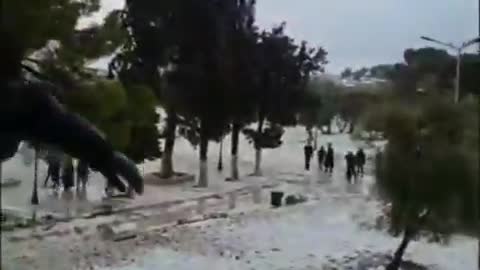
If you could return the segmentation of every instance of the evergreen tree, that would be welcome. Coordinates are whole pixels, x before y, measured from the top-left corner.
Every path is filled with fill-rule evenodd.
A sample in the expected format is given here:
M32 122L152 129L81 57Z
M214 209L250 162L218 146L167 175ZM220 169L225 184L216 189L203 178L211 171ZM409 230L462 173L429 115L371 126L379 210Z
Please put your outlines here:
M179 18L179 35L177 55L172 63L173 67L172 71L168 73L169 84L175 89L172 94L176 104L178 104L182 115L190 125L190 129L199 135L200 171L198 181L199 186L204 187L208 185L208 173L207 161L209 140L220 140L228 130L228 104L224 101L228 99L227 85L224 70L226 64L222 57L227 56L228 44L225 39L229 33L228 26L229 15L237 8L234 1L221 1L215 0L205 1L192 0L183 2L182 9Z
M176 50L179 38L181 7L185 1L166 1L144 0L134 1L128 0L122 13L122 21L126 34L126 38L119 53L114 58L109 66L110 76L117 74L122 82L127 85L144 85L151 89L166 112L166 126L162 134L165 138L160 175L165 178L171 177L174 173L172 158L177 127L179 123L179 118L177 112L177 105L172 97L174 90L166 78L165 74L171 67L170 63L176 56ZM148 127L146 132L153 133L153 127ZM148 141L154 141L152 136Z
M0 48L0 67L2 71L0 77L0 95L5 95L0 100L7 102L11 100L11 93L24 85L24 81L28 81L32 87L47 91L57 90L54 94L59 95L60 85L66 88L64 83L66 78L73 78L81 72L86 58L96 56L109 51L103 44L107 44L111 47L115 46L115 41L112 37L112 29L114 22L110 19L107 27L102 28L101 35L97 32L88 34L91 41L99 35L106 38L96 47L86 40L79 39L88 30L77 30L77 23L80 18L91 14L99 10L100 5L98 0L83 0L79 1L61 0L34 1L28 0L16 1L6 0L1 3L0 18L0 34L2 38L2 44ZM0 141L6 145L15 146L19 144L8 138L4 139L5 135L0 135ZM35 178L33 195L36 194L36 180ZM0 104L0 108L8 108L7 104ZM62 72L53 72L61 69L52 67L61 67ZM84 48L87 50L74 50L74 48ZM38 201L34 195L31 202ZM89 29L100 29L99 25ZM83 43L79 47L79 41ZM0 151L6 150L0 147Z
M258 41L258 32L255 24L255 1L251 0L242 0L240 1L232 1L232 5L236 5L232 9L233 14L229 18L227 26L227 34L224 39L228 46L224 59L225 63L224 72L222 76L225 76L226 90L228 93L228 98L224 101L228 103L228 116L230 120L231 138L231 180L238 180L239 176L238 164L239 150L239 138L241 130L255 120L255 101L258 82L256 71L256 58L252 56L255 52Z
M380 95L371 91L369 88L365 88L363 89L356 89L349 92L345 92L340 96L338 112L340 117L349 124L349 128L348 133L352 134L357 123L362 114L364 114L370 106L374 106L376 104L380 101Z
M281 24L270 31L265 31L261 33L255 56L257 60L258 85L255 104L257 117L257 130L246 129L245 134L253 141L255 149L255 162L254 175L261 175L261 156L262 148L278 147L281 143L280 139L283 133L281 126L297 124L297 115L301 109L303 100L311 74L323 70L323 66L326 62L326 52L321 48L309 48L306 42L302 42L300 46L296 45L293 39L284 34L285 24ZM266 130L264 124L268 124Z
M316 89L311 87L311 83L303 96L302 104L299 115L299 123L305 127L307 134L307 144L311 145L314 140L314 128L322 126L319 124L323 120L321 115L322 111L323 102L321 92Z

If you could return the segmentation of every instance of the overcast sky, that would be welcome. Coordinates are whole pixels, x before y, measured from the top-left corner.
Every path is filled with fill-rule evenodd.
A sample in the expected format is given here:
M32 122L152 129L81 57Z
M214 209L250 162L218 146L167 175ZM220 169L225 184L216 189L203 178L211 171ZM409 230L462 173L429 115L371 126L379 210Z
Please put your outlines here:
M426 42L419 39L422 34L444 41L456 43L478 36L479 14L478 0L329 0L257 0L257 23L262 28L268 28L283 21L287 23L288 33L296 39L309 41L313 45L319 45L328 51L328 60L327 73L338 73L347 66L358 67L384 63L401 62L404 49L412 47L420 47L430 45ZM124 0L103 0L103 9L101 13L96 15L96 19L100 18L109 10L122 7Z

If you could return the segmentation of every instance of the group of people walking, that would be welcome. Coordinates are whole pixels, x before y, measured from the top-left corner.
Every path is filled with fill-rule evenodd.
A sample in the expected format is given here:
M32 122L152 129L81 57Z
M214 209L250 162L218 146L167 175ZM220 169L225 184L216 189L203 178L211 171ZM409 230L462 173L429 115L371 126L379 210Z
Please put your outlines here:
M346 163L346 176L348 181L351 181L352 177L356 178L364 175L364 166L366 162L366 157L365 153L361 147L355 154L351 151L348 152L345 157ZM326 150L322 145L317 152L317 157L319 169L327 173L332 174L334 166L334 151L332 143L328 143ZM308 144L304 147L305 163L305 170L310 170L310 163L314 153L314 149L312 145Z
M323 169L328 173L332 173L334 165L334 151L331 143L329 143L326 151L322 145L320 148L317 152L318 164L320 169L323 170ZM309 170L310 168L310 163L314 153L314 150L312 146L308 144L304 147L305 161L305 170Z
M48 165L47 174L44 183L44 187L47 187L50 179L52 183L51 187L56 190L62 186L64 191L68 191L75 187L78 188L86 188L90 173L89 165L85 161L79 160L75 167L71 158L66 158L62 155L57 155L53 154L46 157L46 161ZM107 197L112 197L114 194L114 189L107 180L104 191ZM133 190L130 186L126 195L133 197ZM76 183L74 182L76 177Z
M362 148L360 148L354 155L352 151L348 152L345 157L347 167L346 176L348 181L351 181L352 177L355 179L359 176L363 176L364 174L364 166L366 162L366 156Z
M47 158L48 167L47 171L47 175L44 182L44 187L47 187L49 179L51 179L53 189L58 189L62 184L65 191L75 186L75 178L74 174L75 170L72 160L68 159L63 162L59 158L55 157ZM77 182L77 187L83 186L84 188L86 185L88 180L89 172L88 164L82 161L78 161L76 168Z
M321 146L319 150L317 152L317 156L319 169L326 172L327 173L333 173L334 163L334 150L331 143L328 143L326 151L324 147L325 146Z

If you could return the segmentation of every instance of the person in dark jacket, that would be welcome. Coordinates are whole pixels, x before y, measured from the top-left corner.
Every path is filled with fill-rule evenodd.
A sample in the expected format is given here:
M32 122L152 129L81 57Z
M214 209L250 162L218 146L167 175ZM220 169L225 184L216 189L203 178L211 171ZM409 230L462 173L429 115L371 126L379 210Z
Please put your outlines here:
M355 165L355 157L354 155L350 150L345 157L347 170L346 172L347 179L350 183L352 178L356 178Z
M323 170L323 165L325 157L326 152L324 147L322 145L318 151L317 150L317 154L319 169L322 170Z
M48 183L48 180L51 178L53 184L53 188L56 188L60 185L59 181L60 175L60 162L57 160L51 159L48 163L47 175L44 182L44 187L46 187Z
M72 187L74 186L74 170L73 165L71 159L70 159L65 162L64 163L62 173L62 180L64 188L64 190L68 190Z
M327 173L331 173L333 172L334 164L334 150L331 143L329 143L327 149L324 165L325 165L325 170Z
M85 162L81 160L80 160L77 165L77 187L80 187L80 184L85 187L88 181L89 171L88 164Z
M362 148L360 148L357 152L355 156L355 161L358 175L363 176L364 174L364 166L366 162L366 156Z
M61 164L59 160L55 161L52 168L51 177L52 181L54 185L54 188L58 188L60 185L60 174Z
M305 162L305 170L309 170L310 166L310 162L313 155L313 148L310 144L306 144L304 148Z

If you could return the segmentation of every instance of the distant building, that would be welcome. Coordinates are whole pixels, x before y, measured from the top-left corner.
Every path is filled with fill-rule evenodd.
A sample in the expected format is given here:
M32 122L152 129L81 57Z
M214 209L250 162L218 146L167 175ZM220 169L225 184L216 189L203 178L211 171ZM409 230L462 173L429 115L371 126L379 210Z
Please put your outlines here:
M338 86L348 89L352 89L353 90L358 88L367 87L376 88L376 87L389 82L388 80L369 76L365 76L358 80L351 78L341 78L341 76L332 74L321 74L314 77L314 79L321 81L328 81L333 83Z
M365 86L375 86L379 84L387 83L389 81L387 80L378 78L370 77L364 77L359 80L351 79L353 78L348 78L342 79L342 83L345 87L349 88Z

